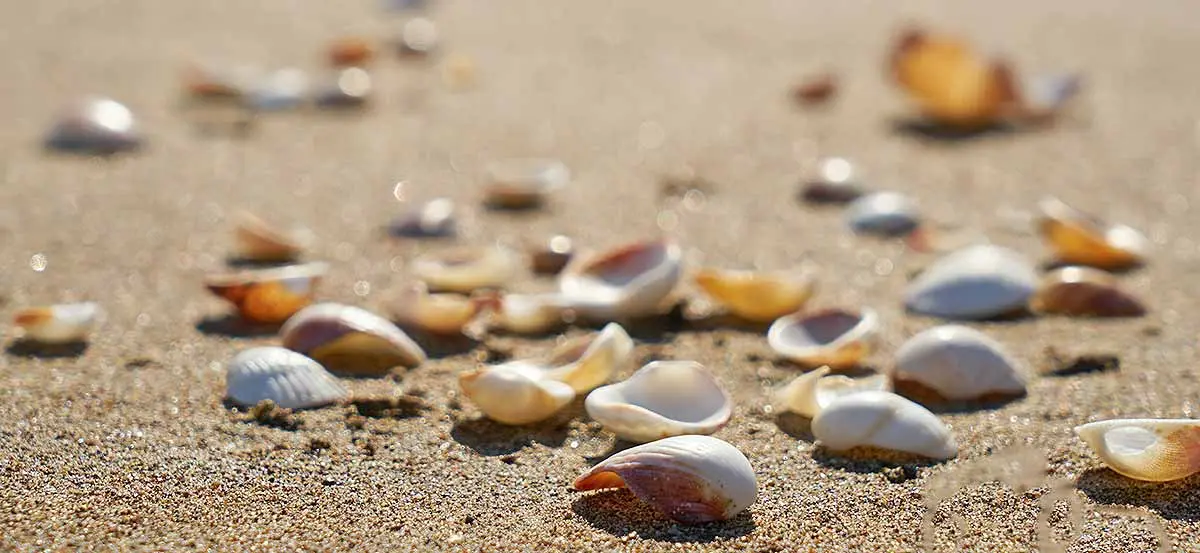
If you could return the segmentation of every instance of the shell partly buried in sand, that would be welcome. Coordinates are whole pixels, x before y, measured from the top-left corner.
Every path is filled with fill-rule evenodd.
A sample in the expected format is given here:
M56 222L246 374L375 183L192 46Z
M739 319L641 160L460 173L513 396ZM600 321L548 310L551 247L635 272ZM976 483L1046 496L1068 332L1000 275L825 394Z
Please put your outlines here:
M1116 419L1085 424L1075 428L1076 434L1093 449L1103 462L1118 473L1134 479L1158 482L1182 479L1200 471L1200 420L1190 419Z
M660 240L627 244L569 265L559 276L559 287L567 306L586 318L608 320L654 315L665 311L666 300L674 290L682 275L682 252L680 247L672 241Z
M884 191L862 196L848 206L846 212L846 222L855 233L885 236L902 236L913 232L920 225L920 216L916 204L911 198L897 192Z
M952 319L989 319L1024 309L1039 280L1031 261L1013 250L989 244L967 246L948 254L934 262L911 283L906 292L905 305L911 310L918 313Z
M908 95L925 117L941 125L968 129L984 127L1000 122L1019 102L1017 87L1014 77L1005 63L985 57L965 41L955 37L933 34L913 29L903 33L896 42L891 55L890 68L894 79Z
M570 172L566 165L556 159L530 158L513 158L490 163L486 169L487 181L484 187L484 200L487 205L500 208L519 209L541 206L550 195L570 182Z
M453 293L430 293L424 285L416 284L403 289L390 306L392 315L399 324L406 327L440 335L458 335L491 301L480 296L475 298Z
M427 284L430 290L466 293L481 289L502 288L515 277L521 266L518 254L506 247L497 245L488 247L458 247L428 253L414 260L411 265L412 274Z
M419 205L393 219L388 226L388 233L394 237L403 238L444 238L456 236L457 226L456 208L454 202L447 198L438 198Z
M1044 276L1036 292L1030 301L1030 309L1036 312L1081 317L1136 317L1146 314L1145 306L1135 297L1123 290L1115 277L1103 271L1086 267L1063 267L1052 271Z
M1054 197L1048 197L1039 202L1040 217L1037 222L1037 228L1057 259L1062 262L1106 269L1123 269L1143 263L1150 243L1142 233L1126 225L1111 225L1091 215L1074 208Z
M957 325L943 325L926 330L910 338L897 350L892 375L895 380L916 382L937 392L945 399L968 400L991 394L1006 395L1019 395L1025 393L1026 385L1021 364L997 341L974 329Z
M308 246L309 236L304 230L291 231L276 227L251 213L243 211L235 215L234 238L234 257L242 260L260 262L285 262L297 260Z
M205 285L211 292L233 304L242 318L250 322L266 324L281 324L301 309L312 303L317 285L328 269L328 263L315 262L268 269L248 270L231 273L211 275L205 279Z
M283 347L309 356L334 372L356 375L384 375L396 366L415 367L426 361L426 353L401 330L389 321L358 307L333 303L321 303L304 308L289 319L280 330Z
M19 311L14 315L13 323L24 330L23 340L44 344L61 344L86 341L90 332L102 316L103 312L99 305L93 302L59 304L48 306L26 308Z
M127 106L108 98L95 97L80 100L63 109L45 139L45 146L50 149L83 154L95 154L102 155L137 149L142 144L142 138L136 127L134 116Z
M833 401L843 396L866 391L889 391L891 386L888 377L883 374L860 378L853 378L843 375L829 375L830 367L821 367L797 377L773 392L771 400L773 407L782 412L792 412L804 417L812 418Z
M337 402L347 396L347 391L339 381L316 361L296 352L280 347L269 346L249 349L238 354L230 361L226 377L228 399L242 406L253 406L264 400L270 400L280 407L291 409L299 409L317 407Z
M838 309L825 309L810 313L798 313L777 319L768 330L768 343L775 352L794 362L815 367L825 365L838 369L855 366L871 352L879 325L877 313L870 309L862 309L857 311Z
M694 278L695 283L709 296L740 318L756 322L769 322L799 310L815 292L816 280L812 273L799 270L766 272L716 269L701 269Z
M639 443L683 434L711 434L726 424L732 414L732 399L712 374L698 363L690 361L655 361L644 366L625 381L595 389L586 399L585 406L589 416L622 439Z
M936 415L920 405L893 393L882 391L865 391L840 397L821 409L812 422L812 434L828 449L839 451L865 446L909 453L935 459L948 459L957 456L957 444L951 432Z
M831 157L820 160L816 174L803 185L801 196L806 202L821 204L841 204L853 202L865 193L866 188L861 181L858 169L847 159L839 157Z

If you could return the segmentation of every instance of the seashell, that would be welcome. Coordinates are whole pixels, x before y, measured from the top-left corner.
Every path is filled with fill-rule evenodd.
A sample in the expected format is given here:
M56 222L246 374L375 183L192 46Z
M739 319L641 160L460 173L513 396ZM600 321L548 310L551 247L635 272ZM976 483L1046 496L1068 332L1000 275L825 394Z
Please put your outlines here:
M1000 121L1019 100L1012 72L1004 62L986 58L966 42L955 37L932 35L920 30L909 30L901 36L892 52L890 63L893 76L926 117L941 125L964 128L986 127Z
M570 261L575 252L570 238L562 235L556 235L549 239L545 246L531 253L531 268L535 274L555 275L561 272Z
M815 366L827 365L836 369L854 366L870 353L879 326L877 313L870 309L863 309L858 312L838 309L826 309L808 314L799 313L783 317L775 321L768 330L767 336L770 347L779 354L797 363Z
M384 375L396 366L415 367L426 361L426 353L401 330L385 319L358 307L333 303L321 303L304 308L288 319L279 332L283 346L308 356L335 372L357 375Z
M598 388L586 397L585 406L589 416L622 439L642 443L667 437L688 434L711 434L725 425L732 415L732 399L716 379L701 364L691 361L655 361L646 365L622 382Z
M339 70L329 77L327 82L318 87L316 95L316 102L318 106L329 108L352 108L361 107L367 103L372 91L372 80L370 75L365 69L358 67L347 67Z
M466 293L485 288L502 288L515 276L520 266L520 262L516 253L505 247L499 245L490 247L460 247L426 254L414 260L411 267L413 275L425 282L432 290Z
M1048 197L1039 202L1040 218L1037 223L1039 231L1059 261L1108 269L1120 269L1142 264L1150 244L1145 236L1133 228L1123 225L1110 225L1053 197Z
M928 329L907 340L896 352L892 379L916 382L937 392L946 399L957 400L973 399L990 394L1019 395L1025 393L1026 385L1021 364L1006 351L1000 343L974 329L956 325L945 325Z
M515 158L490 163L486 169L488 181L484 188L485 204L498 208L517 209L529 208L541 205L551 193L567 184L570 179L569 168L559 160L538 158Z
M804 78L793 90L793 96L800 104L811 106L824 104L836 96L839 86L837 76L832 73L823 73Z
M286 68L270 72L256 80L247 93L246 102L253 109L261 111L277 111L297 108L304 103L309 92L309 79L305 72L296 68Z
M24 330L23 339L41 344L61 344L86 341L89 333L103 315L102 309L94 302L59 304L49 306L26 308L17 312L14 317L14 324Z
M634 495L674 520L686 524L699 524L732 518L752 504L757 497L757 484L754 472L747 458L734 445L710 436L689 435L671 437L630 448L612 455L575 480L573 488L580 491L620 488L628 488Z
M825 407L837 399L846 395L867 391L890 391L890 384L887 375L876 375L857 379L842 375L829 376L830 368L825 366L803 374L776 390L772 395L772 405L782 412L793 412L801 416L813 418Z
M933 263L910 284L906 293L906 306L914 312L953 319L986 319L1023 309L1037 284L1038 278L1032 263L1020 254L1009 249L992 245L983 244L970 246L947 254Z
M330 64L336 67L343 67L362 66L372 61L375 55L375 48L368 39L356 36L341 37L333 42L328 47L327 54Z
M514 333L533 334L542 333L562 325L563 321L564 302L559 294L504 294L497 302L495 313L495 322L497 326Z
M766 272L712 269L701 269L694 278L695 282L703 291L738 317L755 322L768 322L799 310L814 293L817 284L814 277L810 272L795 270Z
M812 421L812 433L825 447L835 451L867 446L910 453L936 459L948 459L957 456L957 445L951 432L936 415L920 405L893 393L881 391L865 391L844 396L823 407Z
M423 285L416 285L404 289L392 306L392 313L398 323L405 326L440 335L451 335L461 333L464 327L473 320L489 302L478 298L472 298L458 294L429 293Z
M184 93L193 100L241 100L253 86L254 82L261 78L262 72L257 68L245 65L223 66L209 63L205 64L192 63L185 68L183 77Z
M861 234L872 234L886 236L897 236L906 235L916 230L920 222L916 204L905 195L895 192L877 192L859 198L848 206L846 216L847 222L854 232Z
M275 324L284 322L301 309L312 303L317 285L328 270L327 263L316 262L268 269L247 270L231 273L212 275L206 278L205 285L211 292L233 304L242 318L255 323Z
M455 91L463 91L473 87L477 79L476 63L471 57L461 54L454 54L447 57L441 67L441 78L446 87Z
M439 34L436 25L429 19L422 17L416 17L404 22L397 45L401 54L412 56L424 56L436 49L439 43Z
M661 312L668 297L675 288L682 274L682 250L672 241L661 240L634 243L621 246L569 265L559 277L560 290L568 306L584 317L607 320L652 315Z
M1022 103L1021 109L1025 118L1032 120L1050 120L1059 114L1078 94L1082 87L1082 80L1079 75L1070 73L1056 73L1043 75L1028 79L1023 82L1020 92Z
M863 195L864 189L857 170L849 160L839 157L829 157L819 161L817 175L805 184L802 195L804 200L813 203L834 203L839 204L851 202Z
M317 407L337 402L348 395L347 390L337 379L317 362L301 354L281 347L268 346L252 348L241 352L230 361L226 377L228 399L235 403L244 406L253 406L264 400L270 400L280 407L290 409L299 409Z
M273 226L251 213L242 211L235 216L235 255L238 259L262 262L284 262L293 261L300 257L307 245L310 237L306 231L287 231Z
M64 109L49 132L45 140L45 145L48 149L74 153L104 155L137 149L141 146L142 139L136 127L133 114L126 106L114 100L107 98L94 97L81 100Z
M1144 315L1146 310L1140 301L1120 288L1116 278L1110 274L1099 270L1085 267L1063 267L1052 271L1044 276L1037 291L1030 300L1030 307L1034 312L1061 314L1071 316L1119 317L1135 317Z
M451 237L455 235L457 228L454 203L450 199L444 198L439 198L423 204L393 220L389 225L388 230L389 234L397 237L420 238Z
M1190 419L1115 419L1090 423L1075 427L1075 433L1092 448L1104 463L1117 472L1130 478L1147 481L1161 482L1185 478L1200 471L1200 420Z

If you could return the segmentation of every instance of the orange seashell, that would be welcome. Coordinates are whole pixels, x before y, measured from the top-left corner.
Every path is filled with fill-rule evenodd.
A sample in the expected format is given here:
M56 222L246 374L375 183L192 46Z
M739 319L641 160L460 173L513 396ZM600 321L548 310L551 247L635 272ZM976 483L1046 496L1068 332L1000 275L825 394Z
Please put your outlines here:
M1037 223L1039 232L1058 260L1065 262L1107 269L1122 269L1142 264L1150 243L1139 231L1124 225L1111 225L1091 215L1076 209L1054 197L1047 197L1039 203L1040 217Z
M360 66L366 64L373 60L376 53L375 47L365 38L353 36L338 38L328 48L328 60L335 67Z
M803 105L813 106L823 104L831 100L837 95L839 88L839 82L836 75L832 73L823 73L803 79L793 90L793 96L795 100Z
M250 322L268 324L279 324L313 302L316 286L329 267L324 263L310 263L262 270L251 270L225 274L212 275L205 279L205 285L211 292L233 304L242 318Z
M1083 267L1064 267L1051 272L1044 277L1038 290L1030 301L1031 309L1038 312L1060 314L1070 316L1117 317L1134 317L1144 315L1146 310L1141 302L1121 289L1113 276L1100 270Z
M893 77L916 103L925 116L940 124L956 127L971 128L985 127L1001 120L1012 106L1019 103L1019 96L1012 72L1004 61L991 59L980 54L967 42L954 37L931 35L919 30L909 30L901 35L892 52L890 66Z

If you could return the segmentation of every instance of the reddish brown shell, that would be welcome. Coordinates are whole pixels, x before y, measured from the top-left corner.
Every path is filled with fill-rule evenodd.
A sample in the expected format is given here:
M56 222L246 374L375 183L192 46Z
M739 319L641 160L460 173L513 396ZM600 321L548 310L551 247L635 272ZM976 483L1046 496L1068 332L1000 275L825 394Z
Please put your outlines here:
M1135 317L1145 315L1146 309L1140 301L1120 288L1114 277L1102 271L1084 267L1065 267L1053 271L1044 277L1038 290L1030 301L1031 309L1038 312L1083 317Z

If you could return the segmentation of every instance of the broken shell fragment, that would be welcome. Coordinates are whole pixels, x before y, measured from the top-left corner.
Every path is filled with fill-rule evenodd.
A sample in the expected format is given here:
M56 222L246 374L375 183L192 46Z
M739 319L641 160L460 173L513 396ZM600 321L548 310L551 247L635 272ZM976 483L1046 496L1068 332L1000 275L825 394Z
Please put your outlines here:
M558 275L570 261L575 252L570 238L562 235L556 235L548 240L545 246L534 250L531 254L531 267L534 273L544 275Z
M958 325L944 325L925 330L906 341L897 351L895 364L892 375L895 380L916 382L937 392L944 398L954 400L968 400L991 394L1018 395L1025 393L1026 385L1021 364L998 342L976 330Z
M936 415L920 405L893 393L882 391L865 391L843 396L821 409L812 422L812 434L827 448L837 451L866 446L904 452L936 459L948 459L957 456L957 444L951 432Z
M951 252L933 263L909 285L905 301L907 308L917 313L953 319L985 319L1003 315L1024 309L1038 282L1038 277L1032 263L1022 255L1010 249L987 244L971 246Z
M519 425L534 423L550 417L576 398L576 392L570 385L546 376L544 368L531 363L512 362L499 365L482 367L459 375L459 384L464 393L488 418L504 424Z
M1034 312L1088 317L1135 317L1144 315L1146 310L1140 301L1123 290L1119 285L1116 278L1106 272L1085 267L1064 267L1052 271L1043 277L1038 289L1030 301L1030 307Z
M570 179L570 172L566 165L556 159L530 158L513 158L490 163L486 169L487 181L484 190L485 204L492 207L510 209L524 209L540 206L550 194L566 185Z
M763 272L734 270L702 269L694 278L695 283L709 296L740 318L756 322L769 322L799 310L814 293L816 286L815 278L810 272L797 270Z
M559 287L567 305L585 318L605 320L653 315L664 311L667 298L675 288L682 274L682 251L678 245L670 241L661 240L628 244L571 264L559 275Z
M804 185L802 193L803 200L813 203L842 204L851 202L863 195L864 191L858 171L849 160L839 157L831 157L820 160L817 174Z
M1123 225L1110 225L1091 215L1076 209L1056 198L1048 197L1038 203L1041 216L1037 222L1038 229L1058 260L1067 263L1086 265L1103 269L1122 269L1142 264L1150 244L1145 236L1133 228Z
M494 313L494 323L499 327L511 332L525 334L539 334L563 325L564 302L558 294L505 294L497 300Z
M772 394L772 405L783 412L792 412L804 417L813 418L825 407L842 396L865 391L890 391L890 384L887 375L875 375L857 379L842 375L829 375L830 367L821 367L795 378Z
M487 369L515 371L530 378L554 380L568 385L577 393L585 393L605 383L618 371L629 365L634 345L632 340L621 326L611 322L603 328L601 332L566 341L545 358L518 360L492 366Z
M86 341L90 332L104 313L95 302L86 302L27 308L17 312L14 317L14 324L24 330L23 340L44 344L62 344Z
M242 318L250 322L268 324L281 324L301 309L312 303L316 287L328 269L328 264L317 262L266 269L247 270L230 273L211 275L205 279L205 285L211 292L233 304Z
M768 343L775 352L797 363L812 366L828 365L835 370L855 366L871 352L879 324L877 314L869 308L856 311L837 309L824 309L811 314L798 313L777 319L768 330Z
M697 524L730 519L754 503L757 495L757 484L754 472L747 458L737 448L722 440L708 436L689 435L671 437L627 449L617 453L593 467L574 482L573 487L579 491L627 488L637 497L672 519L685 524Z
M375 55L375 49L370 41L362 37L349 36L337 39L329 45L327 53L330 64L336 67L361 66L371 62Z
M316 97L317 106L329 108L355 108L364 106L369 100L372 90L372 80L370 75L365 69L358 67L349 67L338 70L317 88Z
M506 247L497 245L489 247L461 247L428 253L414 260L411 267L412 273L427 284L431 290L467 293L480 289L491 288L503 288L517 273L521 264L517 254Z
M299 258L308 244L310 236L306 231L300 230L289 231L275 227L251 213L242 211L236 215L234 232L235 236L234 256L240 260L259 262L284 262L293 261Z
M392 236L410 238L432 238L451 237L455 235L457 228L455 212L455 205L452 200L445 198L439 198L420 205L396 218L389 224L388 231Z
M133 114L126 106L112 99L96 97L84 99L73 104L64 109L45 138L45 145L48 149L81 154L105 155L137 149L142 144L142 138L136 127Z
M242 406L250 407L269 399L281 408L300 409L318 407L336 402L348 396L347 390L337 379L317 362L299 353L281 347L269 346L248 349L236 355L230 362L226 375L227 395L232 402Z
M858 198L847 207L846 221L854 232L861 234L872 234L884 236L899 236L906 235L916 230L920 223L920 217L915 202L906 196L896 192L878 192Z
M1115 419L1090 423L1075 427L1075 432L1100 458L1105 464L1117 472L1130 478L1147 481L1160 482L1182 479L1200 471L1200 420L1188 419Z
M909 30L902 34L893 49L890 60L892 76L927 118L941 125L964 128L979 128L998 123L1019 100L1012 72L1004 62L987 58L965 41L955 37L933 35L920 30Z
M622 439L641 443L672 436L688 434L711 434L726 424L732 414L732 399L716 379L701 364L690 361L654 361L638 370L625 381L598 388L587 396L585 404L589 416Z
M444 293L430 293L423 285L415 285L403 289L397 299L392 304L392 314L398 323L406 327L413 328L439 335L452 335L461 333L466 325L471 322L488 303L485 299L468 297L460 294Z
M309 356L334 372L355 375L381 375L398 366L415 367L426 361L426 353L401 330L389 321L358 307L333 303L321 303L304 308L289 319L279 331L283 347Z

